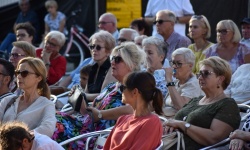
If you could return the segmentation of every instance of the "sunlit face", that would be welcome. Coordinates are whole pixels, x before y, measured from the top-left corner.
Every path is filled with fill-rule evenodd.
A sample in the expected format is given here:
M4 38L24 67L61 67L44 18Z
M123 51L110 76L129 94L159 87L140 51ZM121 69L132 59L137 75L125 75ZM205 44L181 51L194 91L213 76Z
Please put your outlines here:
M161 22L156 23L156 27L157 31L159 34L165 36L163 35L167 34L172 27L173 26L173 22L171 22L167 16L168 15L166 15L162 13L157 13L156 17L156 21L161 21L161 20L164 22L160 23Z
M10 58L9 58L11 63L12 63L15 68L16 68L18 63L22 58L26 57L26 55L24 51L22 51L24 50L18 47L14 46L12 49L10 56Z
M34 36L29 36L29 35L25 29L18 29L16 32L16 37L17 41L26 41L30 43L32 43L33 37Z
M20 72L24 71L28 71L29 72L26 77L24 77L20 74L17 75L17 84L19 88L25 91L30 90L37 89L37 87L38 83L42 80L41 76L36 75L34 71L28 64L29 63L23 63L19 65L16 71L20 71Z
M57 10L57 8L55 6L51 5L47 7L47 9L48 13L52 14L56 14Z
M158 53L158 48L154 45L147 45L143 47L143 49L145 52L147 56L147 68L152 71L159 69L163 68L162 67L162 62L164 58L164 56L159 54Z
M242 24L241 27L242 35L244 39L249 39L250 37L250 24Z
M99 21L98 26L100 30L103 30L107 31L112 34L112 31L113 33L115 28L116 28L115 24L109 16L104 16L106 15L102 16L99 18Z
M202 74L198 76L199 83L202 90L204 90L212 88L216 88L216 87L218 84L218 80L219 80L215 73L214 74L214 70L211 67L204 65L200 68L200 74Z
M49 52L56 54L54 53L58 53L61 47L59 45L58 41L56 39L52 38L48 39L45 40L45 43L44 48L45 46L44 50L49 53L51 53Z
M192 64L186 62L183 55L174 55L176 56L172 57L172 63L171 61L172 67L177 71L174 73L174 77L177 77L175 78L180 79L186 76L192 69Z
M234 34L234 32L228 29L227 29L221 25L217 25L216 31L217 33L217 37L218 43L224 43L231 42L233 38Z
M91 50L93 60L98 63L102 63L107 59L110 54L106 49L105 47L105 43L103 41L95 39L94 38L91 44L93 46Z
M204 38L206 34L207 30L208 29L206 29L200 24L202 23L200 19L199 21L197 20L193 20L193 21L189 23L189 36L193 39L195 39Z
M115 61L115 59L111 60L112 73L112 77L113 75L118 81L122 82L125 75L126 75L131 72L131 70L128 66L123 60L123 59L122 57L120 61ZM119 54L112 56L112 58L115 57L121 57L120 54Z

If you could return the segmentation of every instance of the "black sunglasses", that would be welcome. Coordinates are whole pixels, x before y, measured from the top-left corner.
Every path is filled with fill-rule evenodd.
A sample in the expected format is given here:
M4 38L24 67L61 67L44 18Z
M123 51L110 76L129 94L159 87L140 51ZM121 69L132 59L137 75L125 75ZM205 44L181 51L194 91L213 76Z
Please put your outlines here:
M123 42L127 41L127 39L123 38L119 38L118 41L122 43Z
M113 61L117 64L121 62L122 61L123 61L122 57L120 56L113 56L111 59L111 61L115 60Z
M154 24L158 24L156 23L161 24L165 22L173 22L169 20L157 20L152 23Z
M45 45L48 46L54 47L58 46L58 45L49 41L45 41Z
M27 77L28 74L35 74L37 73L33 73L26 70L22 71L18 70L15 71L15 76L18 76L20 73L23 78Z
M121 85L120 88L120 92L121 90L122 94L127 87L125 85Z
M217 33L223 34L221 35L226 35L227 34L229 30L225 29L219 29L218 28Z
M10 58L11 56L15 59L18 58L20 56L26 56L21 54L15 53L10 53L9 56Z
M206 78L210 75L214 73L214 72L206 70L202 70L197 74L196 75L198 79L201 75L203 77L201 78Z
M181 68L183 64L187 64L189 63L184 63L172 61L170 61L170 65L172 68L174 64L176 67L177 68Z
M102 48L106 48L104 47L102 47L99 45L92 44L94 45L89 45L89 48L92 50L96 49L98 51L102 49Z

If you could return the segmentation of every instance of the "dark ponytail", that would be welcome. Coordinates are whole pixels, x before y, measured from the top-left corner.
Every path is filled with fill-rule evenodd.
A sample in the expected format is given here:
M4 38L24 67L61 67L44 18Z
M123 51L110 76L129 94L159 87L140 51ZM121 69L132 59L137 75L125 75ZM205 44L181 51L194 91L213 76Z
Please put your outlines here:
M155 111L158 115L162 115L163 113L162 109L163 103L163 96L161 91L157 88L156 87L152 98L152 101L153 99L152 105Z

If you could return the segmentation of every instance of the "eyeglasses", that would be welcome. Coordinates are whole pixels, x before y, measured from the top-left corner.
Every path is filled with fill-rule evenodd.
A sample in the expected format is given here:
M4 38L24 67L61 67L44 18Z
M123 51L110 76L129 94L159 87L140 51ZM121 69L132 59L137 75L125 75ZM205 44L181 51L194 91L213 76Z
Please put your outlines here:
M119 38L118 41L122 43L123 42L127 41L127 39L123 38Z
M217 34L220 34L225 35L231 30L223 29L218 29L217 32Z
M122 61L123 61L122 57L120 56L113 56L111 59L112 62L114 60L115 63L118 64Z
M121 85L120 88L120 92L121 90L122 94L127 87L125 85Z
M26 70L22 71L18 70L15 71L15 76L18 76L20 73L23 78L27 77L28 74L35 74L37 73L33 73Z
M169 20L157 20L152 23L154 24L158 24L156 23L161 24L165 22L173 22Z
M204 17L201 15L193 15L192 18L196 18L196 19L200 20Z
M9 76L5 74L0 72L0 75L7 76Z
M17 38L20 37L22 38L28 36L25 34L17 34L16 36Z
M20 56L24 56L26 55L15 53L10 53L9 56L10 58L11 56L15 59L16 59Z
M45 45L48 46L54 47L58 46L58 45L49 41L45 41Z
M102 48L106 48L104 47L102 47L99 45L92 44L94 45L89 45L90 50L92 50L96 49L98 51L102 49Z
M198 79L201 75L203 78L206 78L210 75L214 73L214 72L206 70L199 70L201 71L197 74L196 75Z
M183 64L187 64L189 63L184 63L172 61L170 61L170 65L172 68L174 64L176 67L177 68L181 68Z
M97 25L102 25L100 24L105 25L108 23L114 23L112 22L108 22L102 21L97 23L99 24Z

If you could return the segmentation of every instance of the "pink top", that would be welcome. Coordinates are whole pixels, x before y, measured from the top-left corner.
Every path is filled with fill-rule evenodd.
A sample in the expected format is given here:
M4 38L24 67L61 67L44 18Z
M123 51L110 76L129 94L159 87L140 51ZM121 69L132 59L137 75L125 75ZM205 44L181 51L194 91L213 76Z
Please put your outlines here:
M135 116L131 114L129 115L125 115L120 117L117 122L114 128L110 134L104 146L103 150L119 150L123 149L136 150L148 149L149 150L155 149L160 145L163 131L161 122L158 116L157 116L153 114L147 116L139 117L135 117Z
M245 63L244 60L245 55L250 54L250 48L249 48L243 44L239 43L239 44L237 52L234 57L230 60L227 62L230 64L232 71L232 73L234 73L238 67ZM217 50L218 44L214 44L214 45L205 50L204 53L206 55L206 59L207 58L211 56L219 56L217 52Z

